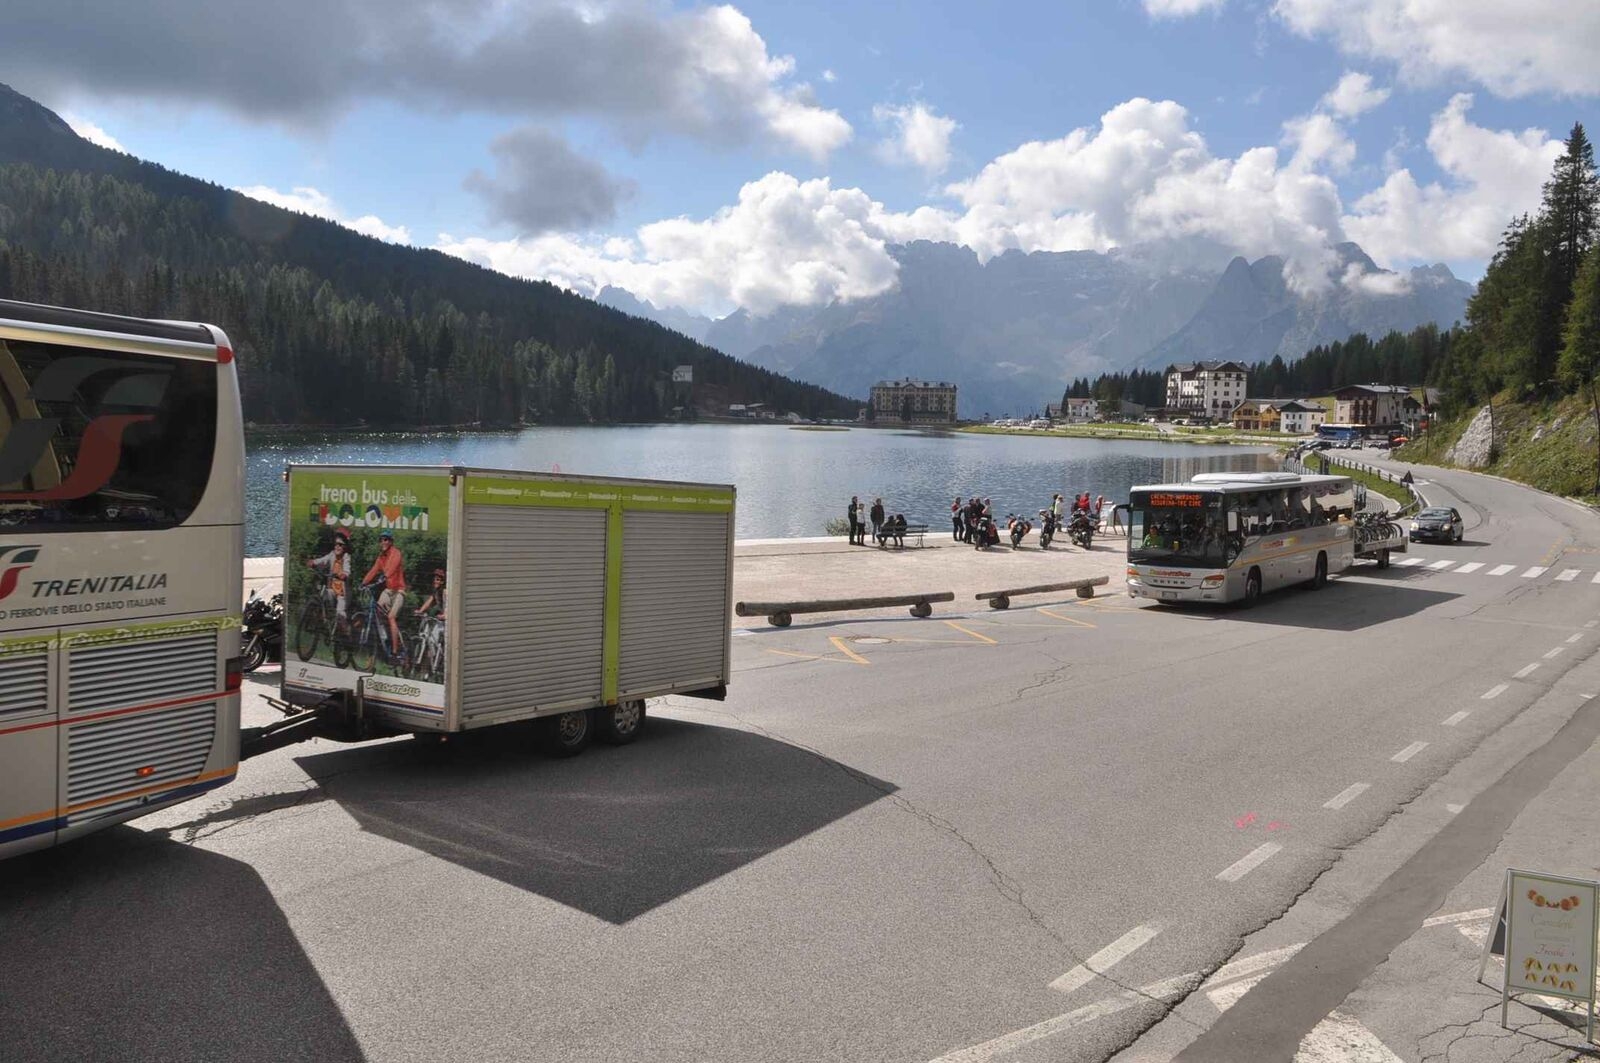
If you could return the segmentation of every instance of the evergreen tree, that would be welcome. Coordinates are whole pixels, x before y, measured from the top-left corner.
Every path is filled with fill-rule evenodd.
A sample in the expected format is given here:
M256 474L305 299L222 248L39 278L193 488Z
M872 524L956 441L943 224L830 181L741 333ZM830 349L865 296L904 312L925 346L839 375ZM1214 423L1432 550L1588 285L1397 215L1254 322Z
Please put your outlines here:
M1585 255L1577 276L1564 330L1564 345L1557 368L1563 384L1574 391L1587 391L1596 424L1596 468L1595 491L1600 494L1600 399L1596 379L1600 372L1600 247L1594 247Z

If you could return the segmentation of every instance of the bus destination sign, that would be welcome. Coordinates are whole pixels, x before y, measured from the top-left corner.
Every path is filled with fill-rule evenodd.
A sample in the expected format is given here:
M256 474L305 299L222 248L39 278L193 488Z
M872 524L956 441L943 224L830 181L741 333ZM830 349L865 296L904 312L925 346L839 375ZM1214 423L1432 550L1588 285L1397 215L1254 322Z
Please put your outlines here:
M1204 506L1204 500L1202 495L1198 493L1156 493L1148 496L1150 505L1155 507L1172 508L1200 508Z

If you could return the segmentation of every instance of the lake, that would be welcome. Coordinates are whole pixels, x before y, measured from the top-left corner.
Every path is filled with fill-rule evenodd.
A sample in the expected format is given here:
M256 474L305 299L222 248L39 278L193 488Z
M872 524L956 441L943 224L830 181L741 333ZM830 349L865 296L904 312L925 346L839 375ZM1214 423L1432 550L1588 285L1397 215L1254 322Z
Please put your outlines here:
M944 529L953 497L989 496L997 516L1012 511L1036 513L1057 490L1069 498L1081 490L1122 502L1133 484L1182 480L1202 471L1251 471L1276 468L1268 449L1219 445L901 431L890 429L798 430L782 425L709 424L588 427L537 427L497 433L359 434L252 432L247 437L247 556L280 555L285 490L281 474L286 463L452 465L736 484L738 491L736 535L741 538L821 536L826 520L843 517L852 493L868 504L881 495L887 510Z

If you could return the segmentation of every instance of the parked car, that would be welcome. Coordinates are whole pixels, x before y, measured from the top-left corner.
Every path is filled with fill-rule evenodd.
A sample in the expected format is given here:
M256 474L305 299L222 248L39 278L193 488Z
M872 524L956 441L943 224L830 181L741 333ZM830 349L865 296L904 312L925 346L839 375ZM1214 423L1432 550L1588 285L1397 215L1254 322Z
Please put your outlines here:
M1410 538L1414 541L1425 541L1460 542L1464 537L1464 528L1462 519L1458 511L1453 508L1437 507L1430 507L1420 511L1410 523Z

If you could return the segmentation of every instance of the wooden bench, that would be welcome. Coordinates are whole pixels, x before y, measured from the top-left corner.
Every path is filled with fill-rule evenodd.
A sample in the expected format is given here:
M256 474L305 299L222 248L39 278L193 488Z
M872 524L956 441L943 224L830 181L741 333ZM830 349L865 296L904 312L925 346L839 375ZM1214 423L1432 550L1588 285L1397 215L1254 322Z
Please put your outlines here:
M912 523L908 522L901 537L901 543L895 544L897 548L903 548L904 540L915 538L917 547L925 547L924 537L929 532L929 525L924 523ZM880 545L888 546L892 541L894 536L887 536Z

